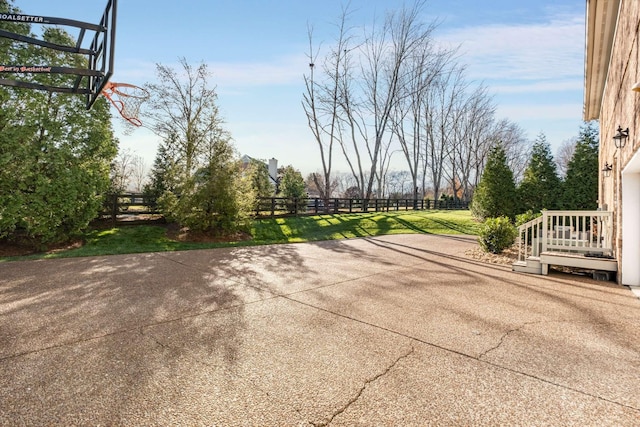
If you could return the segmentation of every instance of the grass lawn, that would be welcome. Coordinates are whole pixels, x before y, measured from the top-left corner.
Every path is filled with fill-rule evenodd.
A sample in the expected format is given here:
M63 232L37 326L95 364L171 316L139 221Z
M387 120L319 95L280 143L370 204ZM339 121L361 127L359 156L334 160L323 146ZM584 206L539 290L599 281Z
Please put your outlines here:
M304 242L396 234L416 233L435 234L477 234L478 223L473 220L469 211L407 211L400 212L322 215L264 219L255 220L252 228L250 240L199 243L177 241L168 237L164 226L143 225L114 227L110 229L89 231L84 238L85 244L80 247L50 253L0 259L6 260L73 257L134 253L170 251L223 247Z
M261 243L285 243L340 239L391 234L421 233L432 234L476 234L478 225L472 218L469 211L408 211L382 213L321 215L302 217L267 219L255 221L252 232L255 241Z

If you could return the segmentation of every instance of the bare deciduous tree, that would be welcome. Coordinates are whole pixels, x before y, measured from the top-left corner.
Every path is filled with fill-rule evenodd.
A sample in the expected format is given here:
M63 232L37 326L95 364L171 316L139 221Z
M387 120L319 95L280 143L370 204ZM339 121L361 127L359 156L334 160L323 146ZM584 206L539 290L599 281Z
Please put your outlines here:
M452 175L450 180L454 196L459 196L466 201L470 201L475 187L479 180L480 165L484 165L484 159L491 147L492 137L491 133L494 121L495 105L485 86L480 85L468 95L463 97L460 109L462 114L455 131L458 141L453 152L452 159L453 170L457 173Z
M411 175L413 195L414 199L418 199L420 171L424 175L424 168L422 164L425 158L423 154L427 136L426 127L424 121L426 117L424 110L426 106L424 100L427 95L428 90L452 59L453 51L446 50L436 51L430 37L427 37L408 62L408 70L403 76L406 82L402 86L405 93L396 105L393 118L394 132L405 158ZM422 178L422 191L424 194L424 177Z
M393 131L392 115L397 105L406 94L404 74L408 72L410 60L430 42L433 25L425 25L420 18L426 2L418 0L410 7L403 7L400 11L389 13L381 30L377 32L375 27L364 43L363 86L364 94L363 98L367 111L367 116L371 117L372 141L366 139L366 147L370 162L370 174L365 193L367 198L372 196L373 185L381 155L390 151L384 144L388 139L388 133Z
M131 181L131 186L133 191L138 193L142 192L142 190L147 179L147 166L143 157L138 155L135 155L132 162Z
M317 173L312 173L307 176L305 183L310 193L314 193L318 195L321 199L326 200L334 196L334 192L335 192L339 185L338 179L333 175L332 180L327 186L324 180L324 174L315 172Z
M496 142L500 142L504 149L507 159L507 164L513 173L514 179L516 183L522 180L529 158L532 146L532 142L527 139L524 130L517 124L506 119L503 119L496 124L493 138Z
M129 149L125 149L119 151L117 156L111 164L111 178L112 190L118 193L126 191L129 188L135 167L136 157L134 153Z
M450 72L442 74L431 87L424 101L428 104L424 107L425 115L425 124L427 135L425 155L426 167L430 172L432 185L435 199L439 198L445 175L448 172L452 180L456 171L447 171L446 167L450 162L456 140L456 133L454 132L458 118L456 109L463 94L467 84L463 77L463 69L455 66Z
M177 71L170 67L160 64L156 64L156 72L159 83L148 83L146 86L152 96L146 105L145 116L145 121L151 121L153 131L171 144L168 148L172 152L175 159L182 168L185 179L189 178L206 162L207 150L210 145L211 135L218 135L222 122L217 104L217 96L215 88L209 85L210 74L204 62L195 68L187 62L185 58L180 58L181 69Z
M403 153L411 180L411 191L415 200L430 187L437 199L443 189L448 187L458 197L469 201L484 169L488 150L498 142L504 146L516 177L521 175L526 161L521 160L529 145L518 126L508 121L496 121L493 99L484 85L473 85L465 79L464 67L457 62L456 49L439 49L432 36L437 23L425 23L421 19L427 1L416 0L413 5L387 14L381 26L374 25L363 31L363 39L356 39L346 25L348 13L345 9L337 26L339 32L336 43L322 62L322 79L317 79L314 73L318 56L313 50L310 37L310 76L305 76L306 92L303 102L310 127L321 150L324 180L318 179L318 184L328 185L333 149L339 146L353 179L349 189L358 188L361 198L382 197L388 187L388 176L394 153Z
M574 154L577 142L577 137L575 137L564 141L558 149L555 157L558 168L558 172L561 177L563 177L567 174L568 165Z
M338 172L334 174L336 185L335 196L342 197L348 197L344 194L351 194L347 191L354 188L358 188L352 174L347 172ZM360 197L359 188L355 197Z
M386 196L392 198L406 198L413 194L410 171L390 171L388 175L385 187L386 187Z
M313 46L313 32L310 27L308 32L309 42L309 51L308 55L310 72L304 76L305 90L302 103L307 117L307 123L319 148L322 167L321 175L315 173L314 182L321 196L325 201L331 196L332 170L334 144L341 139L339 117L340 103L339 99L340 85L344 78L343 74L348 67L346 65L347 57L346 53L350 39L347 27L348 10L344 8L338 26L338 36L334 46L321 64L324 78L321 82L316 79L315 71L318 59L318 53Z

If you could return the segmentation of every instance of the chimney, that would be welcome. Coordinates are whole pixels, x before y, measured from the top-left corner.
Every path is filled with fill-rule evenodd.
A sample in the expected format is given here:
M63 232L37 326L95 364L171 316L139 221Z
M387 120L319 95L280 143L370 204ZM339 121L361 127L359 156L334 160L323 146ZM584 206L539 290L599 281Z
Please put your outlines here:
M269 161L268 168L269 175L273 184L275 185L277 181L278 173L278 163L277 159L273 158L272 157Z

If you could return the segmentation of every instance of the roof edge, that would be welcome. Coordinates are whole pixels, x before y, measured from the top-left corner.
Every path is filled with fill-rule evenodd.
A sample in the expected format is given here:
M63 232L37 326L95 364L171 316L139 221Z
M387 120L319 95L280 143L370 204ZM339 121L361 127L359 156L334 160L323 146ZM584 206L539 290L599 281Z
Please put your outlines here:
M585 86L584 90L583 119L587 121L599 118L610 64L612 47L615 36L621 0L587 0L586 7Z

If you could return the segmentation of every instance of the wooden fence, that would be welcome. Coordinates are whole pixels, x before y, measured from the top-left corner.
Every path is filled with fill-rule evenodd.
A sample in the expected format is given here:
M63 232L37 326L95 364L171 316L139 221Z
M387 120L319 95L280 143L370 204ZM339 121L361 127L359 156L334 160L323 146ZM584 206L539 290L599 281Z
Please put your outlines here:
M143 194L111 194L106 196L102 214L103 217L109 217L114 221L123 216L150 215L160 215L161 213L158 209L154 199L148 197Z
M468 210L468 202L453 200L405 199L360 199L332 198L326 201L319 198L296 199L279 197L258 198L255 211L256 217L268 217L317 214L380 212L407 210ZM127 217L133 217L143 215L161 215L154 200L142 194L113 194L106 197L104 208L102 213L103 217L108 217L115 221Z
M407 199L361 199L333 198L325 200L319 198L297 199L271 197L273 198L259 198L255 212L258 217L270 217L287 215L351 213L376 212L384 212L404 210L423 210L434 209L459 210L468 209L468 202L449 200Z

